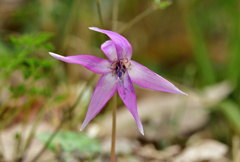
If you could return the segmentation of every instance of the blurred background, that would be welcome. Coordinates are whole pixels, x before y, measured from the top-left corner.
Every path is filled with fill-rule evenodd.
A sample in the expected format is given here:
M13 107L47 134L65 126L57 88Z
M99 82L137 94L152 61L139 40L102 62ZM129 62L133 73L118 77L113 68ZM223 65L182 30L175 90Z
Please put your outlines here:
M117 122L117 138L116 149L117 161L149 161L153 162L158 161L190 162L194 161L227 162L240 162L240 70L239 66L240 58L240 2L236 0L161 0L67 0L0 0L0 162L13 161L17 162L28 161L70 162L87 161L109 161L110 156L112 100L110 100L100 113L80 132L79 128L84 120L90 99L100 75L96 75L80 65L64 63L51 57L48 52L54 52L64 56L86 54L106 58L100 48L101 44L109 38L102 34L87 29L93 26L118 32L128 39L133 48L133 59L172 82L180 89L189 94L186 96L146 90L134 85L136 91L139 114L144 127L145 135L140 134L133 118L119 97L118 99Z

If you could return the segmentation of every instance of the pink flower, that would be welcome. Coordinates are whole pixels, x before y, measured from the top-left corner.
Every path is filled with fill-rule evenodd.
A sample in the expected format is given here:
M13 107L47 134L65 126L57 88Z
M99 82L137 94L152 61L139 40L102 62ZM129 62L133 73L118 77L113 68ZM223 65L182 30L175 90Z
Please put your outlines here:
M65 62L78 64L82 65L93 72L97 73L102 75L100 79L95 88L95 90L92 96L86 117L82 125L81 130L97 115L107 102L114 94L117 91L122 100L133 116L137 124L139 130L141 134L144 134L143 127L140 119L138 113L137 108L136 95L134 90L133 83L145 88L173 93L177 93L182 95L186 95L186 93L182 92L171 83L142 65L136 62L131 60L132 54L132 48L129 42L122 36L112 31L104 30L95 27L88 28L105 34L112 38L101 45L101 50L105 53L109 60L103 59L89 55L80 55L64 57L54 53L49 52L49 54L56 58Z

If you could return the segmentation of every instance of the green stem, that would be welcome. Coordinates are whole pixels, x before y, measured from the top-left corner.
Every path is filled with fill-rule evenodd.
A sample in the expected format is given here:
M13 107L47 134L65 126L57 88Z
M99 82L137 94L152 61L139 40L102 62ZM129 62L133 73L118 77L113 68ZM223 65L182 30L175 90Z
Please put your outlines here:
M193 45L194 53L195 60L200 72L201 77L206 85L212 84L216 81L214 71L210 60L205 41L204 40L202 34L203 36L200 26L199 28L199 23L197 22L196 17L191 14L187 16L188 18L188 27L189 33L191 37Z
M49 137L47 141L43 147L38 153L31 161L32 162L34 162L38 160L40 156L44 153L48 146L54 138L59 130L61 129L64 124L68 122L69 117L71 117L71 115L74 111L77 106L83 95L83 93L80 93L80 94L77 100L76 101L73 106L71 106L68 113L64 114L64 116L57 128L54 130L53 134ZM87 84L82 92L86 91L85 90L91 82L96 75L95 72L90 79L87 83Z
M102 15L101 13L100 0L96 0L97 6L97 10L99 17L100 24L102 29L104 29L104 25Z
M53 133L49 138L43 147L33 159L33 160L30 161L33 162L34 162L38 160L43 153L44 153L48 146L54 138L55 137L57 133L61 128L64 124L64 123L69 116L70 113L66 113L68 114L64 116L66 116L65 119L64 117L62 121L54 131ZM69 110L72 111L72 109Z
M113 19L112 30L115 31L117 30L118 22L118 10L119 0L114 0L113 9L113 13L112 11L113 15L113 17L112 15Z
M74 116L69 125L71 126L69 127L72 127L78 123L79 121L79 120L83 119L87 112L87 110L89 106L89 104L88 104L83 107L81 107L82 111L81 111L77 114Z
M71 31L73 28L77 19L77 14L79 11L80 0L76 0L72 2L70 10L68 16L65 21L66 21L64 26L62 26L62 27L59 32L60 32L59 36L62 38L56 38L61 41L57 43L59 48L58 53L64 53L66 49L67 45L69 41L69 37L68 36Z
M240 124L239 122L240 112L238 104L234 102L233 101L228 99L228 100L223 101L219 106L221 113L223 113L223 114L228 122L229 122L229 125L231 125L234 131L238 134L240 134Z
M2 137L2 132L0 130L0 156L4 159L5 153L4 144L3 146Z
M8 97L10 98L6 101L5 102L2 106L1 104L0 111L0 120L2 120L4 114L6 114L9 109L8 107L9 105L10 100L11 102L11 97Z
M34 137L36 130L37 127L40 121L43 117L44 116L46 111L47 111L48 107L49 104L47 103L41 110L40 108L40 112L37 115L35 120L34 121L33 126L32 124L31 130L23 148L22 153L20 157L24 157L24 155L27 151L31 143L33 137ZM51 98L50 101L48 102L51 102Z
M194 52L193 51L196 63L200 76L201 80L204 85L202 86L212 84L216 82L215 72L210 59L205 40L204 41L202 30L199 23L197 19L197 17L193 9L193 3L188 3L184 4L186 3L182 1L180 3L183 15L184 20L186 24L188 34L189 34L193 48Z
M22 110L28 106L30 106L34 100L34 98L30 98L28 102L27 101L26 105L23 105L17 108L12 114L8 115L8 117L6 117L6 119L2 122L4 123L1 123L0 127L0 131L4 129L12 120L13 122L13 120L17 115L18 113L22 111Z
M134 18L124 26L118 30L119 35L120 34L124 32L130 28L139 21L150 14L157 9L157 7L153 5L151 6L144 11Z
M116 133L116 117L117 101L117 93L115 93L113 97L113 112L112 116L113 114L112 129L112 134L111 149L111 162L115 162L115 149Z
M230 20L232 20L230 22L232 26L229 31L229 43L228 47L229 49L228 76L227 76L230 81L232 82L234 89L234 95L239 101L239 90L240 86L239 82L240 76L239 62L240 58L239 51L240 53L240 48L239 44L240 38L240 18L239 1L229 1L231 2L226 2L226 9L228 9L227 12L231 18Z
M81 107L82 111L78 114L75 114L71 121L70 122L70 127L75 126L73 125L77 124L78 121L83 118L87 111L87 109L89 106L89 104L85 105L87 106ZM82 91L81 90L81 95L83 96L85 91L89 88L89 85L92 85L94 82L93 78L97 75L93 75L89 80ZM81 101L82 96L80 99Z
M235 162L240 162L239 155L240 144L240 140L238 135L234 135L232 138L232 157L233 157L232 161Z
M14 148L15 146L14 150L13 155L14 162L20 162L21 160L19 159L22 159L18 157L20 157L19 154L21 146L22 140L22 135L20 133L16 133L15 136L15 143Z

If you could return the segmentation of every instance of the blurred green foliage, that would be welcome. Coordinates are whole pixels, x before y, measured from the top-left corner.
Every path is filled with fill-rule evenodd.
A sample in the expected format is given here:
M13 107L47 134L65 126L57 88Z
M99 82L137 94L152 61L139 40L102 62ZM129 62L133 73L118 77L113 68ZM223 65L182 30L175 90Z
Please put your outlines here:
M1 81L0 88L0 94L4 97L0 99L0 130L3 129L14 121L16 116L21 112L25 112L24 118L28 118L29 109L33 103L37 102L38 98L41 97L45 98L52 96L52 89L54 80L49 80L48 78L55 75L53 67L53 62L46 59L42 52L45 51L53 50L54 48L52 44L47 41L54 35L44 32L39 33L26 34L21 36L9 36L9 42L4 44L6 50L1 53L0 66L0 77ZM24 98L27 98L26 102ZM23 124L27 124L24 121ZM20 105L17 103L21 103Z
M21 81L16 85L9 85L9 89L14 97L19 97L25 94L30 93L31 95L40 94L49 96L51 92L49 88L49 85L45 85L41 87L36 87L35 83L40 80L49 77L54 73L52 68L53 62L49 61L48 59L44 59L44 55L40 54L39 55L36 53L42 50L48 51L52 51L54 48L51 43L47 42L53 35L49 33L39 33L37 34L30 34L24 35L19 38L11 36L10 41L12 44L7 48L11 49L6 53L2 53L0 62L0 66L1 70L0 77L3 83L8 84L10 77L13 72L20 71L20 75L23 75L25 81Z
M91 138L86 135L82 133L80 134L75 132L65 131L60 131L62 132L58 132L55 137L52 141L48 146L48 148L54 151L57 151L58 147L62 148L64 151L69 152L77 151L85 153L99 153L101 150L100 142L95 139ZM41 134L37 134L36 136L44 143L46 143L51 134L47 133L43 133Z
M240 51L239 45L240 39L240 21L239 16L240 14L239 1L235 0L225 1L222 0L218 1L207 1L201 2L196 0L189 3L182 2L182 7L185 19L185 21L191 41L196 64L197 76L195 79L198 83L197 85L205 86L214 84L227 79L233 87L233 91L228 98L219 105L218 104L212 113L222 113L226 120L234 131L239 134L240 129L239 125L240 113L240 68L239 69ZM210 48L214 48L217 53L213 54ZM219 58L223 60L218 61Z

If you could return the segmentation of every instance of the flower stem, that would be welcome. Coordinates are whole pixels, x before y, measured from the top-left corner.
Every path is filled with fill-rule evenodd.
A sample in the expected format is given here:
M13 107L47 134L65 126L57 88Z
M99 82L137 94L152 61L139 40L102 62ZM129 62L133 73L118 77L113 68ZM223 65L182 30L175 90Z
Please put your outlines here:
M151 6L144 11L134 18L124 26L118 30L119 35L120 34L124 32L130 28L139 21L150 14L157 9L157 7L153 5Z
M117 101L117 93L115 93L113 97L113 114L112 129L112 134L111 149L111 162L115 162L115 149L116 133L116 117Z

